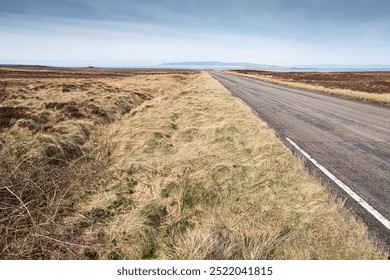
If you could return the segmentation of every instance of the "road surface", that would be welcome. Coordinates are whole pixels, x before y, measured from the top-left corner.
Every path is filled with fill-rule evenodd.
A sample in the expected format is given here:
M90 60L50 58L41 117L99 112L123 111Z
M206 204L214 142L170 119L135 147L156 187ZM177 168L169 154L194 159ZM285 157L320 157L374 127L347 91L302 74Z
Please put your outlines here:
M311 158L312 162L307 161L310 168L327 180L335 191L347 199L346 206L353 208L358 217L366 223L371 233L390 251L390 109L383 107L364 103L280 86L245 77L219 72L210 72L210 74L247 105L274 129L283 141L298 153ZM347 186L347 190L340 187ZM368 205L363 205L360 200Z

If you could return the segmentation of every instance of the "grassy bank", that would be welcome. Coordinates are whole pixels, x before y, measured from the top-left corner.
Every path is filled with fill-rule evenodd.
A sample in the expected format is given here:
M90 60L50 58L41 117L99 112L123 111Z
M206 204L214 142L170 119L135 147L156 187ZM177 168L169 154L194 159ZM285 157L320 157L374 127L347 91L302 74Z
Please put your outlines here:
M110 150L101 154L111 154L112 166L116 179L99 192L91 196L87 203L81 203L77 209L84 216L100 212L99 220L85 237L101 232L99 258L156 259L373 259L384 257L368 238L366 232L340 204L327 196L320 185L307 174L301 163L297 161L275 136L272 130L238 102L217 82L206 73L202 73L186 89L172 92L147 102L110 128L108 137L111 141Z
M227 73L258 79L262 81L298 89L306 90L323 94L338 96L355 100L383 105L390 106L390 76L389 72L349 73L291 73L287 72L285 73L257 71L238 70L236 71L224 71Z

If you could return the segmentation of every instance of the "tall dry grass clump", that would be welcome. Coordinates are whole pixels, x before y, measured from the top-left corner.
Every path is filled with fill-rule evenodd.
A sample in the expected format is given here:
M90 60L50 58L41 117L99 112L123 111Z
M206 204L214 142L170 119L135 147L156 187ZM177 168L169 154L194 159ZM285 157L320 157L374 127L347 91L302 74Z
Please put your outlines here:
M152 100L146 102L106 130L107 134L98 140L101 144L100 155L110 155L113 180L105 187L90 195L88 201L78 204L75 209L82 215L72 217L74 223L79 223L92 213L99 213L97 224L83 237L87 240L99 231L106 238L100 244L99 258L108 259L379 259L385 257L367 236L366 229L354 220L350 213L342 208L342 204L326 194L323 189L305 170L303 166L275 136L274 132L238 102L217 82L206 73L194 77L186 87L172 89ZM106 139L112 140L108 146Z

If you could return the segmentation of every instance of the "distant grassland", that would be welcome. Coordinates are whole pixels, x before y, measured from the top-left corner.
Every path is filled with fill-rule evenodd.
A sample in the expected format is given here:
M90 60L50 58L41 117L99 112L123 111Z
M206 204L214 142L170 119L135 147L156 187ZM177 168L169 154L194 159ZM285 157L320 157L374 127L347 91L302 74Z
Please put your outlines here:
M272 72L249 70L233 70L224 72L244 76L255 78L260 80L294 88L306 90L336 96L341 96L346 98L388 106L390 106L390 72L303 72Z
M275 136L274 132L237 101L215 80L205 72L129 74L119 77L97 77L45 79L2 78L4 97L0 104L0 114L12 115L0 130L1 181L0 198L0 258L85 259L383 259L384 255L367 236L366 229L354 220L341 203L328 196L317 182L304 170L303 166ZM13 116L11 108L18 108Z

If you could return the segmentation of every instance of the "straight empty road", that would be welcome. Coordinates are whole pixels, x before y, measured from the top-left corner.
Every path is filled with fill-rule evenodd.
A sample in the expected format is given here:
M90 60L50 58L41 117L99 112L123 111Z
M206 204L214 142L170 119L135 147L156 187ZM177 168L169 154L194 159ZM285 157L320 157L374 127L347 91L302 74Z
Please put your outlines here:
M279 86L240 76L212 71L210 74L244 102L275 130L282 139L296 150L304 151L316 161L318 165L310 164L312 168L323 174L324 170L320 171L320 165L336 177L331 180L325 175L337 190L341 185L345 185L353 191L358 197L354 199L349 198L351 194L347 195L345 190L338 191L347 199L347 206L353 208L357 214L367 224L370 231L390 250L390 230L389 226L390 214L390 109L373 105ZM356 201L360 197L384 219L382 219L363 207Z

